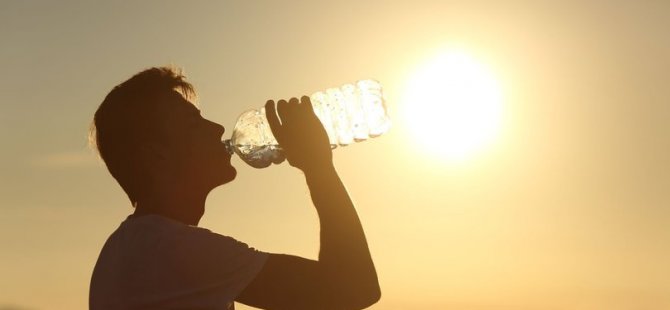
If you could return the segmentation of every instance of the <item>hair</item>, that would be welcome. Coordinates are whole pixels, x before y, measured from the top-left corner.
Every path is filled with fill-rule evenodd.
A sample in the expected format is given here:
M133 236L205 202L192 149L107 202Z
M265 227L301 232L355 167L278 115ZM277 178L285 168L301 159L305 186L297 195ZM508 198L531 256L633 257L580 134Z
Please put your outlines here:
M109 171L129 197L131 202L135 207L141 190L139 186L145 177L143 167L137 152L141 143L156 138L151 136L152 131L155 126L157 117L155 111L161 105L160 97L173 91L177 91L190 101L195 100L195 92L193 86L187 81L180 68L172 67L153 67L136 74L126 81L113 88L100 105L95 113L89 133L89 142L105 163Z

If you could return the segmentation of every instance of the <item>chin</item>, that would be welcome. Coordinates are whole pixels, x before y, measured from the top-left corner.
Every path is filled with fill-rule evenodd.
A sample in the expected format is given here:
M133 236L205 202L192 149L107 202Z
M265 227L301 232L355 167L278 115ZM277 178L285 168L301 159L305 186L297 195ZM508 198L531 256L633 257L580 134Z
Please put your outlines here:
M228 161L219 159L219 160L214 161L207 165L202 165L200 168L204 169L204 171L200 171L205 175L207 175L207 179L211 181L210 183L214 183L218 186L230 182L236 178L237 172L236 168Z
M237 171L232 165L230 171L228 175L229 177L225 183L231 182L232 181L236 178L237 172Z
M237 171L233 166L229 166L225 169L220 170L224 171L220 176L220 185L228 183L232 181L236 178L237 172Z

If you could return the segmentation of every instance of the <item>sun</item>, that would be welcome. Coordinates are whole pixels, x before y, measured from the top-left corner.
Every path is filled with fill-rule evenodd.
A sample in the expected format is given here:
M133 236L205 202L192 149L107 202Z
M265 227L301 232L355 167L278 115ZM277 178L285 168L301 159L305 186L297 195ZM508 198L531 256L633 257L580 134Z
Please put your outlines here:
M419 67L408 79L402 101L404 110L402 114L411 132L412 140L427 152L434 153L447 160L454 161L462 161L485 149L498 135L502 111L502 98L499 85L493 74L482 64L465 52L451 50L440 54Z

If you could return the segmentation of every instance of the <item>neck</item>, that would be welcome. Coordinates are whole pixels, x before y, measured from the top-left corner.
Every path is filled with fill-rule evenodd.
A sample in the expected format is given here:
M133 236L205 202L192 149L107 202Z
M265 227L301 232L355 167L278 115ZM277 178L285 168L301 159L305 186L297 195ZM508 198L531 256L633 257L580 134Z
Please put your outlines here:
M205 204L207 193L197 193L187 191L183 189L166 191L158 193L137 201L135 212L132 215L137 216L151 214L160 215L177 221L189 225L197 226L204 212Z

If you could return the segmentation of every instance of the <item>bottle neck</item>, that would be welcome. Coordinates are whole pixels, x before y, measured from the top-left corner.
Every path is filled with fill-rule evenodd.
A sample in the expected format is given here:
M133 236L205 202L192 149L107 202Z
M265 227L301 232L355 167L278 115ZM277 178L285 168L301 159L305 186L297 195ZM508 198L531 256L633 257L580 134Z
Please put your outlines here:
M226 140L222 140L222 142L224 145L227 151L230 155L233 155L235 153L234 148L234 147L232 144L232 143L231 139L224 139Z

